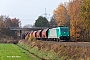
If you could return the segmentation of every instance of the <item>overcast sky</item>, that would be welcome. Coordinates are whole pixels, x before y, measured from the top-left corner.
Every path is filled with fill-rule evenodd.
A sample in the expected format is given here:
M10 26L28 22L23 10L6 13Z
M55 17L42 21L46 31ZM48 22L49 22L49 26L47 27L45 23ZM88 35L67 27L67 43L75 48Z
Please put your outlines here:
M53 10L55 10L57 8L60 3L63 3L69 0L0 0L0 15L4 15L8 16L8 14L10 18L15 18L15 16L18 20L19 18L22 24L22 26L29 24L33 25L35 22L35 21L38 17L39 16L44 14L45 12L45 7L46 9L47 14L51 14L49 15L51 16L48 15L48 17L50 17L53 15Z

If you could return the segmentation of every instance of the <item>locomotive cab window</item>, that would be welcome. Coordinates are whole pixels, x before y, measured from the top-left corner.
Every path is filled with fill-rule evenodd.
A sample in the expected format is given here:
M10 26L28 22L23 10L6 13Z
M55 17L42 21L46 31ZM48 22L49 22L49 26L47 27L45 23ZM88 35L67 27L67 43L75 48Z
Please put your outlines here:
M62 32L68 32L70 30L67 28L60 28Z

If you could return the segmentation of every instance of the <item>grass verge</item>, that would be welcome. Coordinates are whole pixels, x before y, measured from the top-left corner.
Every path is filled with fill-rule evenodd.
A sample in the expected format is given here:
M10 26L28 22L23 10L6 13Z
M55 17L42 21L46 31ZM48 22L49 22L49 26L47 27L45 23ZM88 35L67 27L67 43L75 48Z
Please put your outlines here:
M36 57L31 54L29 54L29 52L25 50L22 49L16 45L12 44L0 44L0 60L35 60L33 59L38 60L40 59Z
M41 58L39 59L41 60L45 59L46 60L63 60L67 59L67 56L58 57L53 51L46 51L46 52L42 50L38 50L38 48L36 47L31 47L28 45L22 44L18 43L20 44L16 44L23 49L27 50L28 51L37 57ZM68 59L71 60L73 59Z

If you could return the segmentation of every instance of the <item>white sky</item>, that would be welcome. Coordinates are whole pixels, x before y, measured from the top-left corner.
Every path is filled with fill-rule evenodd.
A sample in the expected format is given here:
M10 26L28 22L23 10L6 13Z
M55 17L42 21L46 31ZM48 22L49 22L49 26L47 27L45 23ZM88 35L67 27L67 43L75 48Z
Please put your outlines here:
M51 15L47 17L51 17L53 14L53 10L55 10L58 6L60 3L63 3L69 0L0 0L0 15L4 15L8 16L8 14L10 18L15 18L16 16L17 20L19 18L22 24L22 26L29 24L33 24L32 25L36 22L35 21L38 17L39 16L45 13L45 7L48 15L49 14Z

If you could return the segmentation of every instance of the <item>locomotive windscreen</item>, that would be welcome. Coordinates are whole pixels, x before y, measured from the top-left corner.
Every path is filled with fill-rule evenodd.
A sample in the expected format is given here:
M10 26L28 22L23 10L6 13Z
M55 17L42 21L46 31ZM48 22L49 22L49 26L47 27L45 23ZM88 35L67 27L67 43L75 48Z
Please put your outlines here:
M61 30L61 32L68 32L70 30L67 28L60 28Z

